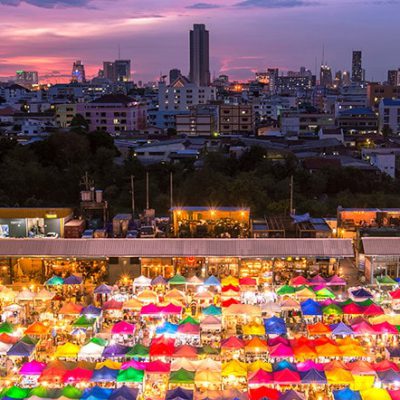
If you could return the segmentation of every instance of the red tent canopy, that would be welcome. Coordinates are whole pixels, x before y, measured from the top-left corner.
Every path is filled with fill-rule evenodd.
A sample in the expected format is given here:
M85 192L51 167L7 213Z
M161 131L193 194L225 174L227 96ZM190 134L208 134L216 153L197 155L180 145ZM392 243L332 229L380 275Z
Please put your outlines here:
M103 310L121 310L123 306L123 302L119 302L113 299L111 299L103 304Z
M290 282L292 286L298 286L309 285L310 283L305 277L300 275L294 278L292 278Z
M364 308L356 304L352 303L343 306L342 310L344 314L359 315L363 314L364 312Z
M235 286L231 284L223 287L222 288L222 292L227 292L231 290L237 292L241 291L239 290L241 289L237 286Z
M365 308L363 314L366 315L380 315L384 314L384 310L379 306L375 304L371 304Z
M390 295L392 299L399 300L400 300L400 288L394 291L389 292Z
M145 369L147 373L169 373L170 371L170 365L171 364L162 362L163 361L155 360L157 361L148 362Z
M83 306L79 304L71 303L64 303L60 310L59 309L59 314L68 315L79 315L81 312L83 308Z
M80 368L76 368L74 369L66 372L63 377L63 382L66 383L72 384L85 381L89 381L93 375L93 371Z
M249 392L249 399L252 400L268 399L273 400L277 400L279 399L281 394L278 390L271 388L264 387L260 387L256 389L250 389Z
M240 304L240 302L238 300L231 298L227 300L226 300L221 303L222 307L228 307L235 304Z
M246 278L240 278L239 281L239 285L244 286L256 286L257 284L257 283L256 279L248 277L244 277Z
M273 374L262 369L259 369L258 371L251 375L248 379L248 383L257 385L258 384L265 384L272 383L273 381Z
M223 341L222 340L221 347L222 349L235 350L237 350L243 348L245 345L244 341L240 339L235 336L231 336L231 337Z
M150 352L150 356L172 356L174 352L174 349L175 339L171 338L165 338L161 335L160 337L153 339L151 344L149 354Z
M299 373L291 370L287 368L286 368L279 371L274 372L273 375L274 382L278 384L293 384L300 383L301 379Z

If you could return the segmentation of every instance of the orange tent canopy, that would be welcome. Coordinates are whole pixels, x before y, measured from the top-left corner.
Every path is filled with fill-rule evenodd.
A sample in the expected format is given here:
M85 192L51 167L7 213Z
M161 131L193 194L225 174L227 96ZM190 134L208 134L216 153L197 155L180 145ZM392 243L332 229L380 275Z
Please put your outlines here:
M331 329L326 325L321 322L317 322L316 324L311 325L307 325L307 329L309 334L312 335L323 335L331 333Z
M83 306L79 304L71 303L65 303L61 308L59 312L59 314L70 315L79 315L81 312L83 308Z
M50 327L45 325L42 323L38 321L36 321L27 328L25 332L25 335L37 335L35 336L47 335L50 331Z

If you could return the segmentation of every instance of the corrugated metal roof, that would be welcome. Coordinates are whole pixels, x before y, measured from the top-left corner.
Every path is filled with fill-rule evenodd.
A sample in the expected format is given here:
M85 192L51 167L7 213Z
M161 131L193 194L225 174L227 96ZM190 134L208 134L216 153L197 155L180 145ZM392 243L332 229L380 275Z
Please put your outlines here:
M213 256L262 257L285 257L292 256L304 257L308 256L325 257L353 257L354 253L351 240L347 239L0 239L0 256L54 256L77 257L116 257L120 256L135 257Z
M46 218L48 214L54 215L58 218L64 218L69 216L73 214L73 210L70 208L21 208L17 207L13 208L0 208L0 218L10 218L8 219L17 218Z
M362 242L365 255L370 256L400 256L400 237L363 237Z

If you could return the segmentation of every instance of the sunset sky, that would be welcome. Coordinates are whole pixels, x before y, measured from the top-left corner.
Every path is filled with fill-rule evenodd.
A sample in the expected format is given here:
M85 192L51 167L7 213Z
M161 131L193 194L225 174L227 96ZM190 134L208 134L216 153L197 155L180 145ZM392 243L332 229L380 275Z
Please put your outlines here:
M121 48L121 57L132 59L134 80L156 80L161 71L165 75L171 68L178 67L188 74L188 31L194 23L205 23L210 32L211 74L226 73L233 79L247 79L253 76L254 71L264 70L268 67L278 67L283 70L296 69L303 65L315 71L315 59L320 65L323 43L325 47L325 59L335 69L350 69L352 49L362 49L364 57L363 63L367 71L367 79L385 80L387 69L400 67L400 26L399 22L400 0L214 0L199 2L188 0L0 0L0 76L12 76L17 69L38 70L42 77L53 82L61 82L69 78L73 61L80 58L85 65L87 76L94 76L104 60L117 59L119 44Z

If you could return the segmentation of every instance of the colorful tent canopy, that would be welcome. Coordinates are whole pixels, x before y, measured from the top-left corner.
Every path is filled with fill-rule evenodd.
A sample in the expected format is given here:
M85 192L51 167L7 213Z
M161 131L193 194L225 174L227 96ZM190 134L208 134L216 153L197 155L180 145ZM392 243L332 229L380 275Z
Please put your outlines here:
M63 345L58 346L54 354L55 358L76 358L81 348L77 345L68 342Z
M65 279L64 282L65 285L77 285L82 284L83 280L81 277L75 275L71 275Z
M117 323L112 327L111 332L112 334L116 334L121 335L119 334L128 335L133 335L133 334L135 331L135 325L133 324L131 324L125 321L121 321Z
M144 371L130 367L129 368L122 370L120 370L117 376L117 382L142 382L144 378Z
M143 306L140 312L141 315L157 315L161 314L162 308L152 303L144 306Z
M343 388L345 389L335 390L333 392L334 400L362 400L359 392L358 391L354 391L349 388Z
M170 373L169 381L170 383L183 384L192 384L194 383L195 373L192 371L188 371L182 368L177 371L174 371Z
M239 285L239 280L231 275L229 275L229 276L222 279L221 284L222 286L226 286L230 285L237 286Z
M165 315L180 315L182 312L182 307L180 306L175 305L171 303L161 309L161 313Z
M256 286L257 284L257 280L253 278L249 277L239 278L239 285L242 286Z
M297 276L293 278L292 278L290 282L292 286L298 286L309 285L310 283L305 277L300 275L301 276Z
M322 315L322 308L320 304L315 301L311 299L309 299L301 303L301 310L303 315L309 315L313 316L318 315Z
M165 400L193 400L193 392L192 390L184 389L179 387L177 388L172 390L168 390L166 394Z
M44 283L45 285L52 286L63 285L64 283L64 279L58 276L54 275Z
M73 303L64 303L60 310L59 309L59 314L66 315L79 315L81 312L83 308L83 306L79 304Z
M174 339L172 339L166 338L161 336L160 338L156 338L152 340L152 342L150 346L150 350L149 352L150 356L172 356L174 351L174 343L175 343Z
M93 326L96 321L96 318L90 318L89 315L81 315L78 319L73 322L73 326L78 327L88 328Z
M215 276L211 275L204 281L204 286L220 286L221 284L220 282Z
M147 287L151 285L151 279L146 277L142 275L134 279L133 284L134 287Z
M239 361L235 359L234 359L223 365L222 370L222 376L246 377L247 375L247 368L246 364Z
M260 336L264 336L266 332L265 328L263 324L259 324L255 322L251 322L243 326L242 330L244 335Z
M378 285L382 285L393 286L399 284L395 280L390 277L386 275L387 276L377 277L376 279L376 283L377 281Z
M25 334L28 335L33 335L40 336L49 334L50 330L50 327L43 324L42 322L37 321L32 324L25 330Z
M205 307L202 311L203 314L205 315L209 315L213 316L220 315L222 314L222 310L221 308L216 306L212 304L207 307Z
M102 354L103 358L114 358L121 357L128 353L131 348L129 346L125 346L120 344L114 344L106 347L104 349Z
M225 350L237 350L243 348L244 348L245 344L242 340L235 336L231 336L230 338L226 339L221 342L221 348Z
M7 334L13 334L15 329L13 325L8 322L4 322L0 324L0 334L6 333Z
M41 374L46 367L46 364L35 360L33 360L23 364L19 372L20 375L41 375Z
M256 385L272 383L273 381L273 374L262 369L259 369L258 371L250 375L248 379L248 383L251 385Z
M21 340L13 345L8 351L7 354L8 356L23 357L29 357L33 352L35 348L35 344L28 344L24 342Z
M321 322L317 322L316 324L308 325L307 326L308 333L311 335L321 335L330 334L331 332L331 328Z
M123 302L120 302L113 299L111 299L103 304L102 309L105 310L121 310L123 306Z
M156 330L156 334L159 335L174 335L176 334L178 330L178 326L177 324L173 324L167 321L162 325L157 327Z
M343 310L336 304L333 303L324 307L323 307L322 311L324 315L341 315L343 314Z
M293 294L295 293L295 288L292 286L287 285L283 285L276 291L277 295L281 296Z
M109 286L105 284L101 284L101 285L95 288L94 291L95 294L108 294L112 293L112 288Z
M151 282L151 285L153 286L162 285L160 286L165 286L169 283L168 282L163 276L159 275L158 276L154 278Z
M342 278L336 275L333 275L332 277L327 280L327 285L330 286L342 286L346 285L346 281Z
M281 335L286 334L287 330L285 322L282 318L279 318L275 316L272 317L267 319L264 319L265 333L270 334Z
M130 349L128 353L126 353L126 357L139 358L144 358L148 357L149 353L149 348L140 343L136 343L131 350Z
M101 308L96 307L92 305L87 305L89 306L85 307L81 310L81 314L83 315L92 316L100 316L102 312Z
M168 283L174 285L182 285L186 284L186 278L181 275L177 274L169 280Z
M286 368L281 370L273 372L273 379L275 383L282 384L296 384L301 382L301 379L299 373L295 371L291 371L293 370Z

